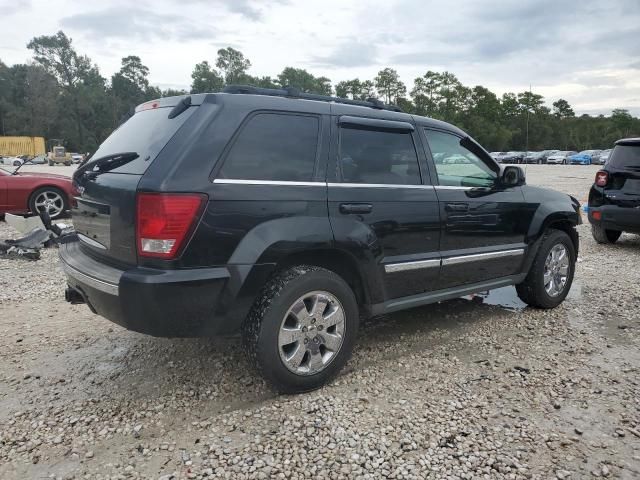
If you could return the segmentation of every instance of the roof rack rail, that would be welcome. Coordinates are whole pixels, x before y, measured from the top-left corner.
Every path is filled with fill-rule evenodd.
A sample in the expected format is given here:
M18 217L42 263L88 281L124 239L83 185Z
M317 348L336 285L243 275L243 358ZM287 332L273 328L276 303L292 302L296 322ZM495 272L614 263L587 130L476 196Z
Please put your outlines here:
M398 112L403 112L398 106L385 104L380 100L373 98L369 98L365 101L361 100L355 100L323 95L301 92L298 88L287 86L281 89L273 89L256 87L248 85L227 85L222 91L222 93L233 94L247 94L273 96L311 100L340 103L345 104Z

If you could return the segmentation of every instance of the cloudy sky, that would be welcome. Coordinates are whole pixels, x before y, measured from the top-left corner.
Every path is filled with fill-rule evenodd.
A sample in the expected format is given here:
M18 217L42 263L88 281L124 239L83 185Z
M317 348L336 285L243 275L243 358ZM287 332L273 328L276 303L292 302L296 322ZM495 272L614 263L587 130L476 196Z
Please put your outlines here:
M302 67L336 81L357 77L373 78L378 70L388 66L395 68L410 89L414 78L430 70L450 70L467 86L484 85L496 92L532 90L544 95L549 104L558 98L566 98L578 113L609 113L612 108L627 108L640 117L640 0L361 0L198 0L108 1L94 2L71 0L0 0L0 14L3 19L0 40L0 60L8 64L27 62L31 56L25 45L34 36L54 33L61 28L71 37L78 52L89 55L106 77L118 69L122 56L139 55L151 71L151 82L162 87L188 88L194 64L206 59L214 63L217 49L229 46L239 49L252 61L251 74L274 76L286 66Z

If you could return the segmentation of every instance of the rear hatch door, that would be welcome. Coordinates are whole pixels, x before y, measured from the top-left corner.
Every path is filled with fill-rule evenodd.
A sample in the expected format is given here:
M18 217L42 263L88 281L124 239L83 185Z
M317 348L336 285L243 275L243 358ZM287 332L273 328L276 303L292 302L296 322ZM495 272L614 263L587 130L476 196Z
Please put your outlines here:
M640 215L640 141L636 144L622 145L616 145L612 152L606 167L610 177L609 183L605 191L605 195L608 203L623 207L638 209L637 215Z
M88 162L80 166L74 175L74 182L81 193L77 200L77 206L72 213L74 224L84 250L117 266L137 264L135 232L137 186L141 178L166 145L194 114L203 96L194 95L189 97L171 97L146 103L138 107L134 115L116 129L100 146ZM189 98L190 106L180 105L184 98Z

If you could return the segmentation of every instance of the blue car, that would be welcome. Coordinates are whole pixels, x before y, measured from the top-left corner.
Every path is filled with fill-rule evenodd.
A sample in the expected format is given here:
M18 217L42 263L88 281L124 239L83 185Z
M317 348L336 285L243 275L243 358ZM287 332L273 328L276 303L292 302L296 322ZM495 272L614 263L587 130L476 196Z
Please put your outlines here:
M569 156L569 163L571 164L588 165L592 165L593 161L598 155L601 151L599 150L586 150L579 153Z

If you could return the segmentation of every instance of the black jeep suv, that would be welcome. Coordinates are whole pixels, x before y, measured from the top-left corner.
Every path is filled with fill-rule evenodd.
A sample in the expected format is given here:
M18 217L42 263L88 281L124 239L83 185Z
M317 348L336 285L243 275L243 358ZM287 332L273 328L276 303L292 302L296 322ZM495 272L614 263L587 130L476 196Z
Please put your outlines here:
M640 234L640 138L630 138L617 141L604 168L596 173L595 181L590 191L588 203L589 207L588 217L592 227L592 235L598 243L615 243L619 238L623 231Z
M272 90L230 86L224 93L165 98L144 104L102 144L92 158L78 169L73 178L81 194L72 215L78 235L60 247L60 258L68 279L67 300L86 303L91 310L131 330L158 336L209 336L241 332L250 357L270 384L281 392L300 392L319 387L336 375L350 356L361 317L375 316L514 284L522 300L535 307L553 308L563 301L571 286L578 246L579 203L565 194L526 185L521 167L500 167L481 146L458 128L439 121L403 113L374 100L363 102L300 93L292 89Z

